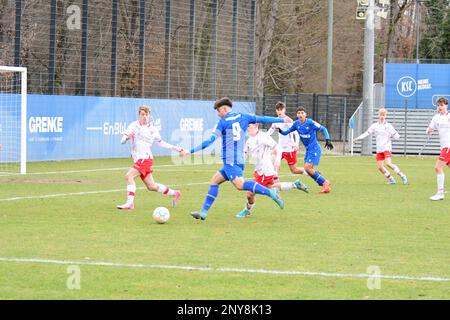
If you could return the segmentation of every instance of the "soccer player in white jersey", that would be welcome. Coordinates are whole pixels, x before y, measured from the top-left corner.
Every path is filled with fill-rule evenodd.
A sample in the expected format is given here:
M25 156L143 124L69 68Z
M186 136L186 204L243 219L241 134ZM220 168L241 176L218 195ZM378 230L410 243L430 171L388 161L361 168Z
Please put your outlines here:
M426 131L429 135L434 131L432 130L437 130L439 134L441 151L440 155L436 162L435 166L435 170L437 177L437 184L438 188L437 193L429 199L435 201L444 199L444 181L445 177L443 169L445 165L446 166L450 167L450 115L447 110L448 106L448 99L444 97L440 97L436 103L438 114L434 116L428 127Z
M265 187L285 191L290 190L294 188L308 193L308 187L299 179L293 182L274 182L278 179L272 157L275 152L276 157L275 162L280 162L282 154L282 150L272 137L268 134L259 130L259 123L249 124L248 129L249 137L244 147L244 155L245 159L251 156L251 162L255 165L254 174L254 180ZM255 193L247 191L247 203L244 209L235 216L238 218L243 218L250 215L255 205Z
M295 131L285 136L279 133L278 144L281 149L282 153L280 161L275 163L275 169L279 171L281 159L285 159L288 165L291 172L295 174L301 174L308 175L303 167L297 167L297 152L299 149L299 144L300 140L298 132ZM287 130L291 127L291 123L273 123L267 132L269 136L279 129L283 130ZM279 118L289 118L286 114L286 107L283 102L279 101L275 107L276 113Z
M135 177L139 176L142 180L149 191L153 191L158 192L173 198L172 205L175 206L177 205L181 195L180 191L172 189L162 184L155 182L152 175L153 156L151 150L152 145L155 141L163 148L173 150L179 152L181 156L185 156L185 150L181 148L172 145L162 140L158 129L149 122L151 111L148 106L143 105L138 108L139 119L130 124L123 134L121 141L122 145L130 139L132 143L131 148L131 154L134 164L129 170L125 177L127 185L127 200L125 204L121 205L117 205L117 209L134 209L134 200L136 189Z
M395 172L399 176L401 177L403 184L407 184L407 176L400 170L398 166L392 163L392 139L398 140L400 136L393 126L387 122L387 110L384 108L380 108L378 112L378 121L370 126L367 131L354 139L354 143L361 140L372 134L376 136L376 158L378 170L388 179L388 184L396 184L396 180L384 166L384 164Z

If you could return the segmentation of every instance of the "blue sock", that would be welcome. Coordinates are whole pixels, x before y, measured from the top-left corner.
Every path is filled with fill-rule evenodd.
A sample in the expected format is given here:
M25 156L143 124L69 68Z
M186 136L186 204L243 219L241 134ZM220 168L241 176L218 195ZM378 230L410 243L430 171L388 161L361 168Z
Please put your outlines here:
M254 181L248 180L243 182L243 189L254 193L268 196L272 196L270 194L271 190Z
M317 182L319 186L322 186L323 184L326 180L323 176L322 177L318 171L315 171L313 175L310 177Z
M209 210L215 200L218 195L219 191L219 185L210 185L210 187L207 194L203 205L202 210L207 211Z

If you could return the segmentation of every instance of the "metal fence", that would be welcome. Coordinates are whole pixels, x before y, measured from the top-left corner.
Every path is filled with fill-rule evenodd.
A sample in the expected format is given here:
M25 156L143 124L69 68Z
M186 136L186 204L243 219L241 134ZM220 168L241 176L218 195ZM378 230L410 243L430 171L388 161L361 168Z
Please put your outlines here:
M436 110L430 109L389 108L388 111L387 121L392 124L400 135L400 140L392 140L392 152L396 154L409 155L436 155L440 153L439 135L435 132L430 136L426 135L426 130L431 120L436 113ZM353 136L355 138L367 130L368 128L362 126L362 113L357 113L354 118L355 126ZM376 141L374 136L365 139L371 139L371 144L372 154L376 149ZM356 143L353 146L354 153L361 153L361 143ZM378 110L374 110L372 119L372 123L378 121ZM347 151L352 148L352 141L349 135Z
M308 94L299 93L294 95L268 96L256 99L257 108L257 113L265 115L275 115L275 106L278 101L283 101L286 105L287 114L295 120L296 118L296 110L298 106L303 106L307 111L309 117L327 127L333 141L341 141L345 142L347 140L348 122L350 118L361 102L362 98L358 96L346 95L309 94ZM324 137L320 136L317 138L321 139Z
M28 68L29 93L52 94L166 98L175 99L212 99L225 95L235 98L253 97L253 68L254 64L256 0L243 1L233 0L210 0L206 1L192 0L110 0L0 0L0 65L23 66Z

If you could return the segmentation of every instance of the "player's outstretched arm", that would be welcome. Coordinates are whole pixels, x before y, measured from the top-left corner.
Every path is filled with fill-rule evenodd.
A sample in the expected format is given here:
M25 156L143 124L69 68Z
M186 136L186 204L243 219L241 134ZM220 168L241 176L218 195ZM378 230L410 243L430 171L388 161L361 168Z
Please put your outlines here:
M129 139L130 138L127 134L123 134L123 135L120 142L121 144L125 144Z
M294 123L288 130L283 130L280 128L278 128L279 133L282 135L287 135L292 132L295 131L296 131L296 127Z
M255 116L255 122L260 123L284 123L284 122L288 123L292 123L292 119L291 119L288 117L283 118L264 116Z
M157 141L158 145L163 148L175 151L180 153L181 156L183 156L186 154L184 149L180 147L170 144L161 139L162 140Z
M367 132L365 132L359 136L353 139L353 142L356 142L364 139L370 135L369 132L365 131Z
M188 152L192 154L196 152L204 149L211 145L215 140L216 140L217 136L216 134L212 134L208 139L203 141L202 144L201 144L197 146L192 148L192 149Z

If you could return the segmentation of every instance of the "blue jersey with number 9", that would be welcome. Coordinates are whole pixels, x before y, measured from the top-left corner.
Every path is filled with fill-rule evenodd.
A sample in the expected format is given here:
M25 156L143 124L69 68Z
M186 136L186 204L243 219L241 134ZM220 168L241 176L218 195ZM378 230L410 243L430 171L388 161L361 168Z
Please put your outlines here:
M206 140L200 145L191 149L190 152L191 154L204 149L213 143L218 137L222 136L222 159L225 165L245 165L244 154L244 148L246 137L246 132L249 124L258 123L275 123L284 122L284 119L273 117L259 116L243 113L229 112L221 119L217 123L210 138Z
M218 137L222 136L222 159L225 164L234 165L241 164L245 164L243 152L246 139L246 132L249 124L257 122L256 116L248 114L230 112L217 123L213 134Z

